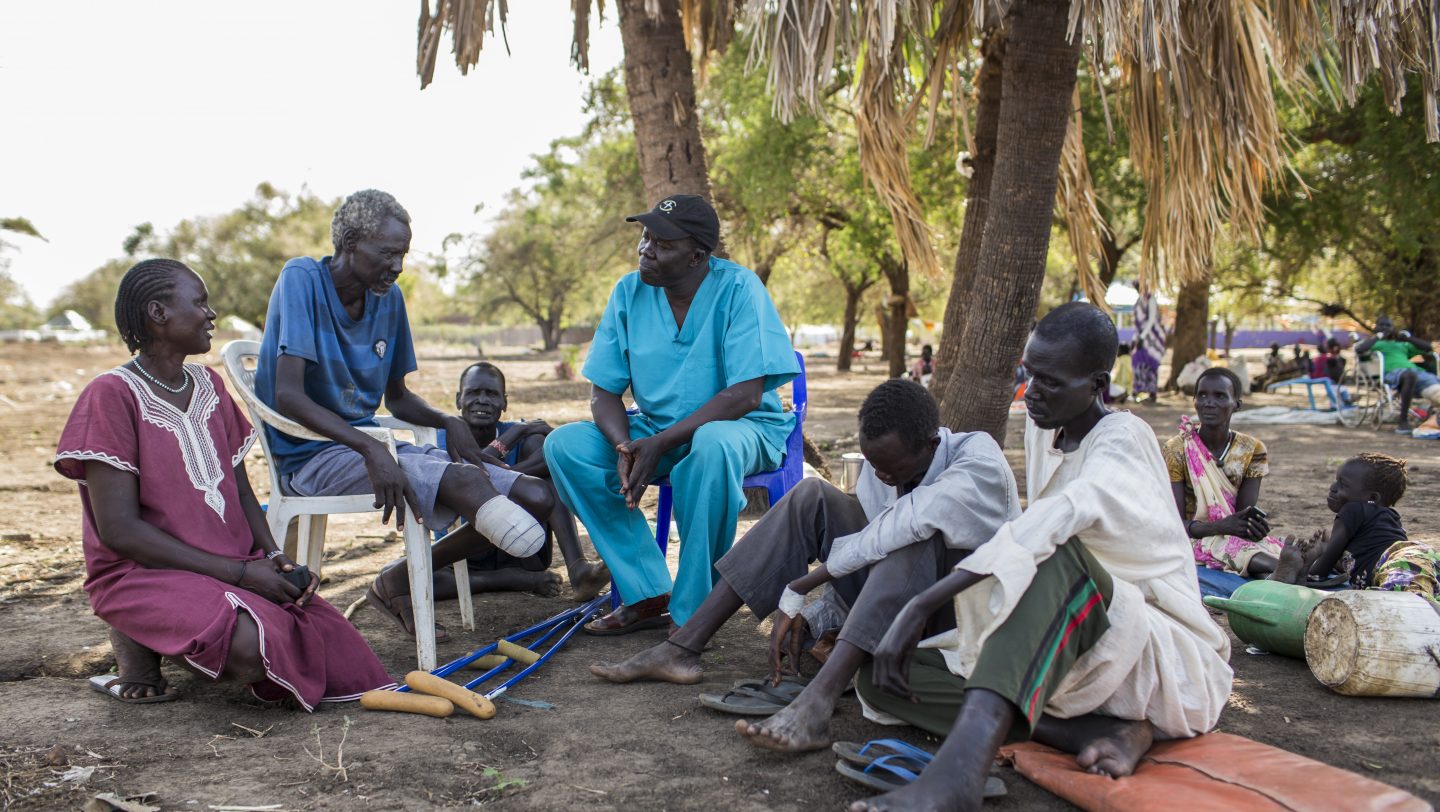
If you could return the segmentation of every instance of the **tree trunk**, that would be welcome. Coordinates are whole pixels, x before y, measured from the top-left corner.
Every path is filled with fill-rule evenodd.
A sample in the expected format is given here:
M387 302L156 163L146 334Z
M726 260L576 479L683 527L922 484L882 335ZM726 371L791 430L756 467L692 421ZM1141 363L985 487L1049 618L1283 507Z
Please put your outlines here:
M556 312L550 314L546 319L536 321L541 331L544 351L552 351L559 348L563 331L561 324L561 314Z
M890 295L886 301L883 339L889 377L894 378L904 375L906 368L906 336L910 314L908 261L892 256L888 252L876 260L889 285Z
M942 405L950 398L951 373L960 357L967 310L971 303L970 294L989 209L991 180L993 173L1000 102L1005 33L1001 28L989 35L983 44L984 58L978 73L978 98L976 114L975 152L970 159L972 173L969 180L963 228L955 262L952 284L943 318L943 332L934 365L931 389ZM960 397L958 390L952 397Z
M646 12L647 0L619 0L618 9L623 46L625 82L637 144L645 196L652 204L670 195L684 193L710 196L706 157L699 130L691 58L686 47L677 2L656 2L660 14L652 19Z
M887 327L889 331L885 337L886 346L894 349L888 354L888 377L893 378L902 377L906 371L906 336L908 329L908 299L895 295L891 300Z
M1164 388L1169 391L1176 388L1179 375L1185 365L1206 352L1210 282L1208 278L1202 280L1181 285L1177 302L1175 329L1171 338L1171 371Z
M1081 43L1067 39L1069 2L1065 0L1017 0L1008 17L1009 30L1003 65L1002 92L996 135L996 150L988 213L969 299L975 305L968 309L941 419L946 425L961 431L984 430L1003 443L1016 364L1034 320L1043 281L1052 222L1060 156L1070 115Z
M846 297L837 363L837 372L847 372L851 370L852 364L856 329L859 317L858 309L860 301L868 285L859 286L853 285L845 282Z

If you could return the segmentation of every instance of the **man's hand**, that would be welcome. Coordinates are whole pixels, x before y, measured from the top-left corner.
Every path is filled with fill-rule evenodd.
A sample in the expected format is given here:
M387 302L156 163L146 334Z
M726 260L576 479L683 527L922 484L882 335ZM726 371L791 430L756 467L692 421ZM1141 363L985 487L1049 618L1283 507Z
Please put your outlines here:
M308 597L308 593L302 591L290 583L281 576L279 566L264 559L244 562L240 576L235 585L240 588L250 591L276 604L283 604L297 602L303 597Z
M646 489L654 478L661 457L669 450L658 435L622 443L617 449L621 460L617 463L621 479L621 492L625 495L627 508L637 508Z
M913 653L920 640L930 612L918 604L920 595L909 601L895 618L873 654L873 680L876 686L891 694L914 702L918 701L909 687L909 670Z
M423 523L417 497L412 489L399 464L389 453L386 447L377 443L375 449L364 456L368 476L374 489L374 507L382 510L382 523L388 523L392 510L396 516L396 528L403 531L406 519L407 504L417 523Z
M494 464L494 460L483 455L481 448L474 438L468 426L461 420L453 416L445 418L446 449L453 462L471 463L484 470L485 463Z
M779 686L783 676L788 674L799 675L799 664L801 649L808 625L803 615L793 617L778 609L772 617L772 629L769 649L771 668L770 680L772 686ZM787 656L789 661L788 669L782 665Z

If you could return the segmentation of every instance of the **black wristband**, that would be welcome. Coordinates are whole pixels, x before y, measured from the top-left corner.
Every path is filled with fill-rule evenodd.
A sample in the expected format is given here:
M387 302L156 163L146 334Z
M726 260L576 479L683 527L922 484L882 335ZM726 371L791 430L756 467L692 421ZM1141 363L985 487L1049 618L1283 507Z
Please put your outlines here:
M244 577L249 561L241 561L241 570L233 585L239 586Z

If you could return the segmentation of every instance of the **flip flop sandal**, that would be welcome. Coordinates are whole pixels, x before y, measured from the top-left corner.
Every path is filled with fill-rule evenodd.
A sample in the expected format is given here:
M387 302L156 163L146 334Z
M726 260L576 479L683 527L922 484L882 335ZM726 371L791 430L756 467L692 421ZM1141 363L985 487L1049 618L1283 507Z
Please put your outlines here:
M924 767L908 757L897 754L878 757L867 766L861 768L842 759L836 762L836 770L844 776L873 789L888 792L901 788L918 778L918 771ZM992 798L1007 795L1008 791L1003 781L994 775L987 777L982 793L982 798Z
M723 693L703 693L699 695L699 701L702 706L727 714L747 716L770 716L787 707L791 700L750 687L735 687Z
M366 600L384 615L395 621L408 636L415 638L413 612L409 595L384 597L377 591L372 583L366 594ZM435 643L449 642L450 638L448 631L444 625L435 621ZM410 624L407 626L404 616L405 610L410 610ZM403 609L395 607L402 601L404 605Z
M751 689L772 697L775 701L789 704L800 694L809 683L808 679L793 675L787 675L782 677L779 685L772 686L768 678L754 678L738 680L732 684L731 689Z
M1305 585L1311 588L1320 589L1328 589L1340 586L1349 581L1349 573L1343 573L1333 574L1324 578L1317 579L1313 576L1308 576Z
M933 754L920 748L898 739L881 739L870 741L862 745L856 742L838 741L832 744L832 751L845 761L861 767L867 766L884 755L900 755L913 760L922 765L927 764L933 759Z
M127 704L147 704L174 701L180 698L179 693L172 691L165 691L149 697L123 697L120 693L122 686L128 684L145 685L159 690L160 686L151 682L136 680L123 680L119 677L106 674L89 677L88 683L91 689Z

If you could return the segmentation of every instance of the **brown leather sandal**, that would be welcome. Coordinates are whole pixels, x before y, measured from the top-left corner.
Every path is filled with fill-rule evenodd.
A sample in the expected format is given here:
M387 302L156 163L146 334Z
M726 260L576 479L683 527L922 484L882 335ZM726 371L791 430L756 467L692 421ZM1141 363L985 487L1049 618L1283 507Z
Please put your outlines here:
M584 630L589 634L603 636L621 635L647 629L668 627L671 619L668 610L669 595L665 594L647 599L632 605L624 605L584 626Z

